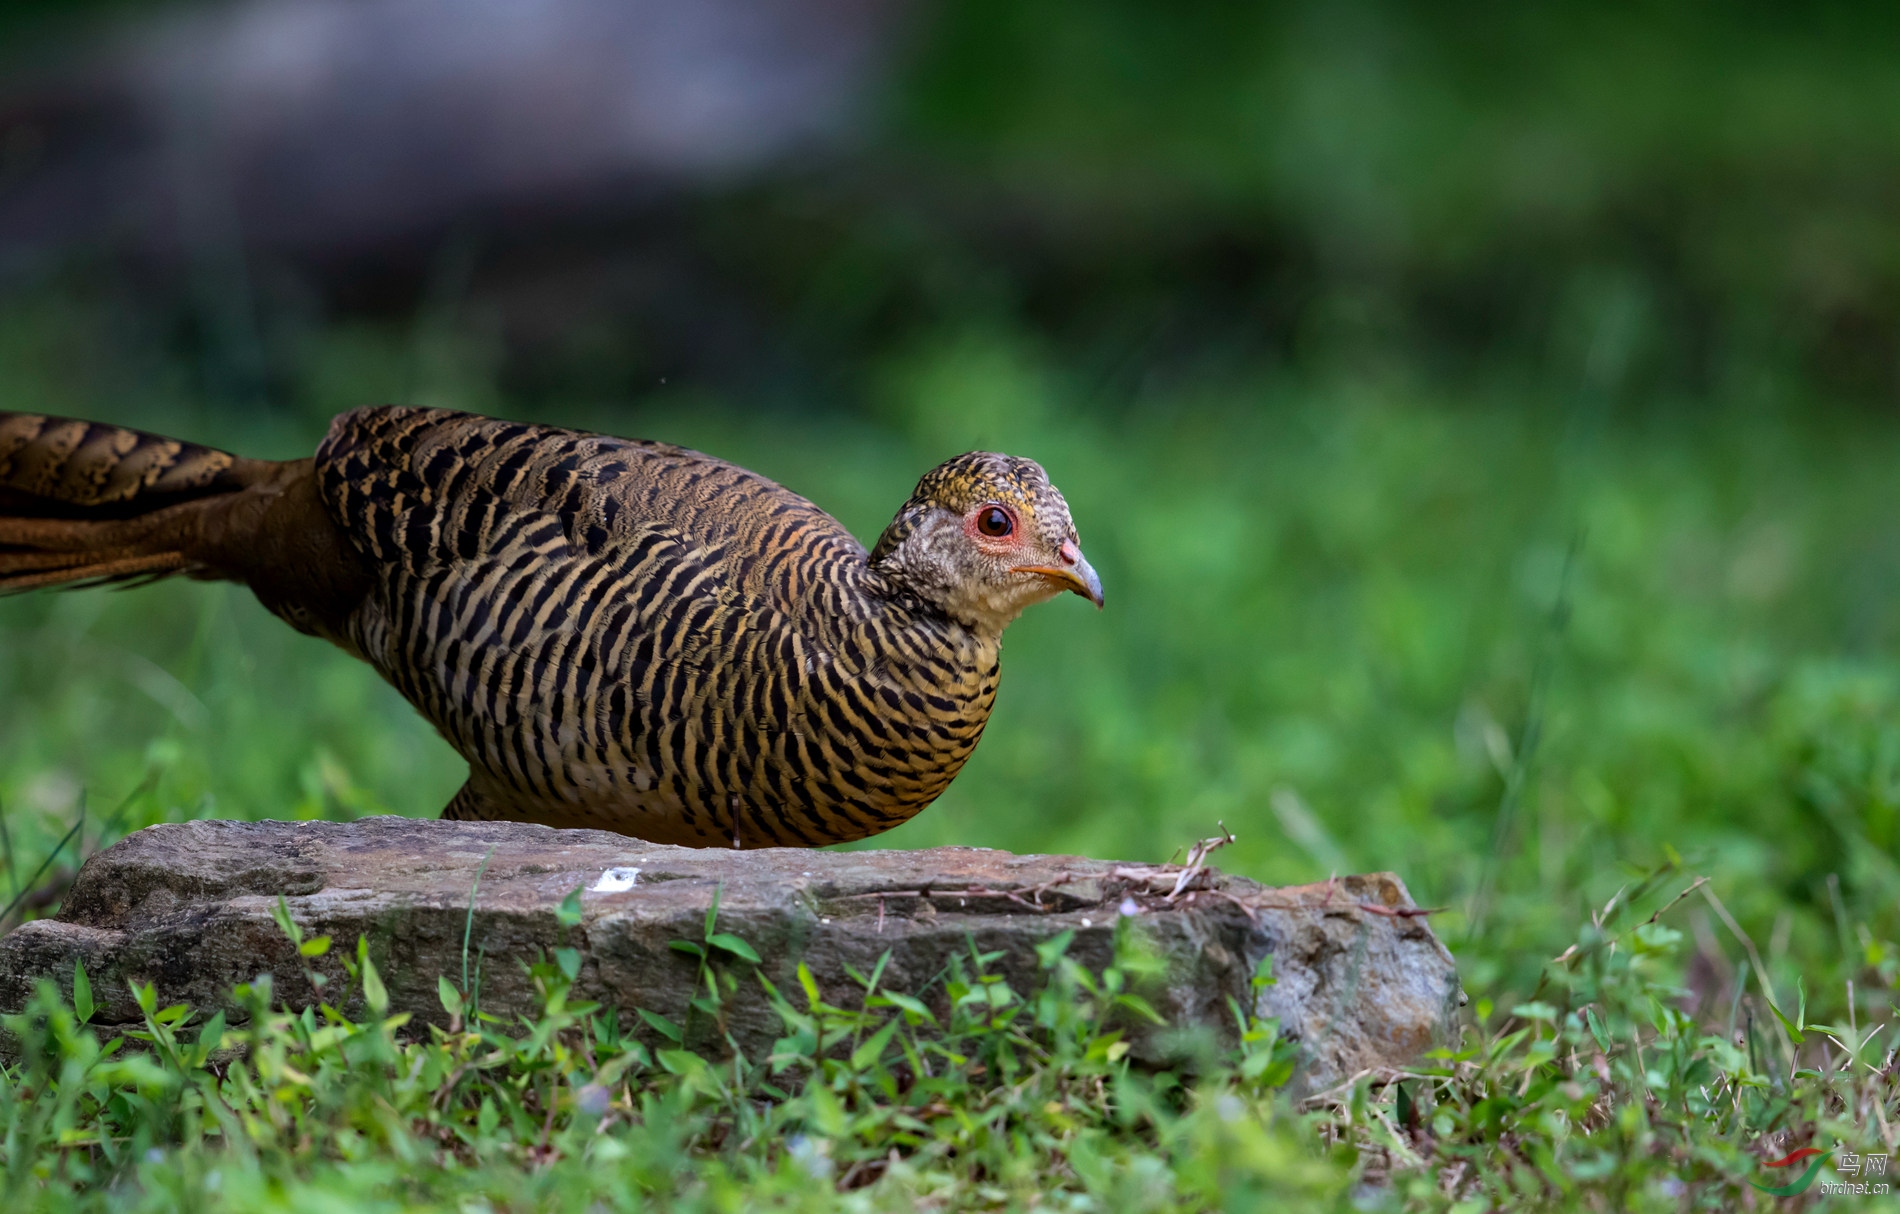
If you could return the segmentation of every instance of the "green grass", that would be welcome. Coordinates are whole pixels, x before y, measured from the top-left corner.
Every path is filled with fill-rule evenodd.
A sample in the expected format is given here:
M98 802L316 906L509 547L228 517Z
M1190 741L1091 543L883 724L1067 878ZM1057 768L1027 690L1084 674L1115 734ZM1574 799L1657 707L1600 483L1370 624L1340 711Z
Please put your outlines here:
M331 411L376 398L452 404L683 442L751 466L814 498L868 540L932 462L977 445L1039 457L1066 493L1109 598L1100 615L1072 597L1031 612L1008 635L1000 705L974 758L939 804L869 846L973 845L1158 860L1223 821L1240 836L1223 866L1274 883L1377 868L1400 872L1456 954L1473 1001L1470 1048L1418 1092L1450 1121L1384 1159L1369 1106L1398 1117L1396 1088L1360 1089L1305 1113L1230 1070L1143 1122L1113 1093L1090 1107L1111 1174L1154 1177L1157 1208L1240 1207L1248 1184L1323 1206L1347 1194L1424 1209L1444 1203L1403 1154L1426 1157L1462 1196L1555 1194L1553 1170L1585 1204L1670 1203L1678 1183L1709 1209L1734 1201L1756 1154L1808 1135L1871 1146L1893 1121L1892 1087L1811 1033L1798 1053L1768 1007L1860 1029L1891 1018L1899 930L1900 538L1891 510L1900 418L1820 405L1787 383L1737 383L1709 401L1633 397L1611 381L1497 374L1456 384L1393 372L1202 371L1119 386L1078 356L989 325L946 328L882 357L847 403L770 405L660 387L629 399L510 399L474 341L393 327L318 328L295 349L283 406L264 413L209 404L177 361L129 358L99 316L40 304L0 314L1 404L135 423L267 457L307 453ZM234 587L176 584L0 600L0 795L19 879L86 813L78 851L103 845L110 811L142 786L110 833L189 816L434 814L461 779L459 760L368 669L274 621ZM488 1185L512 1208L564 1208L567 1193L644 1192L661 1202L832 1204L773 1147L733 1145L737 1098L644 1070L628 1100L685 1100L696 1112L626 1122L628 1155L597 1167L577 1128L546 1169L522 1153L541 1132L501 1130L493 1148L448 1144L395 1095L399 1068L332 1093L292 1092L295 1115L367 1136L279 1143L241 1166L287 1206L355 1193L451 1203ZM65 1077L106 1109L70 1114L159 1147L166 1164L95 1163L93 1200L135 1202L196 1185L236 1139L200 1142L233 1074L178 1063L176 1079ZM1061 1190L1127 1209L1089 1186L1065 1133L1039 1125L1003 1156L916 1162L916 1185L998 1183L998 1206ZM1653 930L1616 917L1583 975L1549 965L1618 891L1660 867L1711 881ZM38 1130L6 1147L9 1182L73 1157ZM386 1060L452 1044L389 1045L371 1024L323 1047ZM828 1137L867 1160L923 1150L855 1127ZM914 1180L879 1180L865 1208L906 1208ZM54 1091L21 1070L8 1080L16 1111ZM795 1102L745 1113L781 1127L819 1114ZM1607 1026L1606 1079L1596 1073L1587 1003ZM150 1082L154 1104L111 1109L106 1093ZM972 1082L962 1098L990 1110L1006 1091ZM1231 1093L1245 1101L1244 1133L1218 1111ZM397 1110L379 1130L361 1122L379 1098Z

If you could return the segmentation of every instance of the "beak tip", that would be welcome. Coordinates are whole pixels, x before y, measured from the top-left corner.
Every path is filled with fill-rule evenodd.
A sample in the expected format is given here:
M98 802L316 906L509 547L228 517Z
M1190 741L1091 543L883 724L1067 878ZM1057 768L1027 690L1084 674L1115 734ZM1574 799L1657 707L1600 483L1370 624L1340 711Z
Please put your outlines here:
M1073 576L1077 586L1077 592L1092 602L1099 611L1104 607L1105 599L1103 587L1099 575L1078 551L1074 563Z

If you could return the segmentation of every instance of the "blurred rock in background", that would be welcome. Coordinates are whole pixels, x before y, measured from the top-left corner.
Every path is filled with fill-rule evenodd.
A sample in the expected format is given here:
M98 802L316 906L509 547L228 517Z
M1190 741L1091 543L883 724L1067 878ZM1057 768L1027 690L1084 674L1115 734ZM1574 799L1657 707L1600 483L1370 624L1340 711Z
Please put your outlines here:
M249 0L232 5L164 13L112 32L105 45L10 89L6 139L14 153L0 210L0 240L10 263L82 243L121 243L150 254L184 255L229 242L331 258L441 237L450 226L482 216L507 227L650 203L692 188L738 182L836 149L862 117L867 93L887 59L902 0L693 0Z
M31 282L75 258L104 255L174 286L185 280L240 307L270 306L248 295L315 287L328 305L377 309L412 307L433 275L496 278L526 289L520 324L532 332L559 328L577 306L631 307L654 321L703 290L707 272L687 248L680 200L812 170L862 141L868 102L889 63L905 0L782 0L247 0L237 4L164 9L60 46L48 63L17 72L0 99L0 286ZM531 244L528 273L507 249Z

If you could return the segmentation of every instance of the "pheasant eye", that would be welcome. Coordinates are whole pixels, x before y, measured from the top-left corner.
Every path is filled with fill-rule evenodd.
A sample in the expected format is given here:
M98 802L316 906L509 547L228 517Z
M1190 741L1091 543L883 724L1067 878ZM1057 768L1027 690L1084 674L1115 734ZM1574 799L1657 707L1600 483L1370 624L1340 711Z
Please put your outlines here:
M981 509L977 515L976 524L979 532L987 537L998 538L1009 536L1014 528L1014 523L1008 512L997 506L989 506Z

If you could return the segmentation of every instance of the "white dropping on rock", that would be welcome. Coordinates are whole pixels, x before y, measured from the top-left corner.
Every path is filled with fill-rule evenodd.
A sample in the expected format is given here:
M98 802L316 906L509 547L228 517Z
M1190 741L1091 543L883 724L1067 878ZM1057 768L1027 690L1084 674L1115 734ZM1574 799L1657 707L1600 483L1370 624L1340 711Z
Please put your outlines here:
M605 870L595 884L589 887L589 892L610 893L624 892L635 887L640 870L636 867L613 867Z

